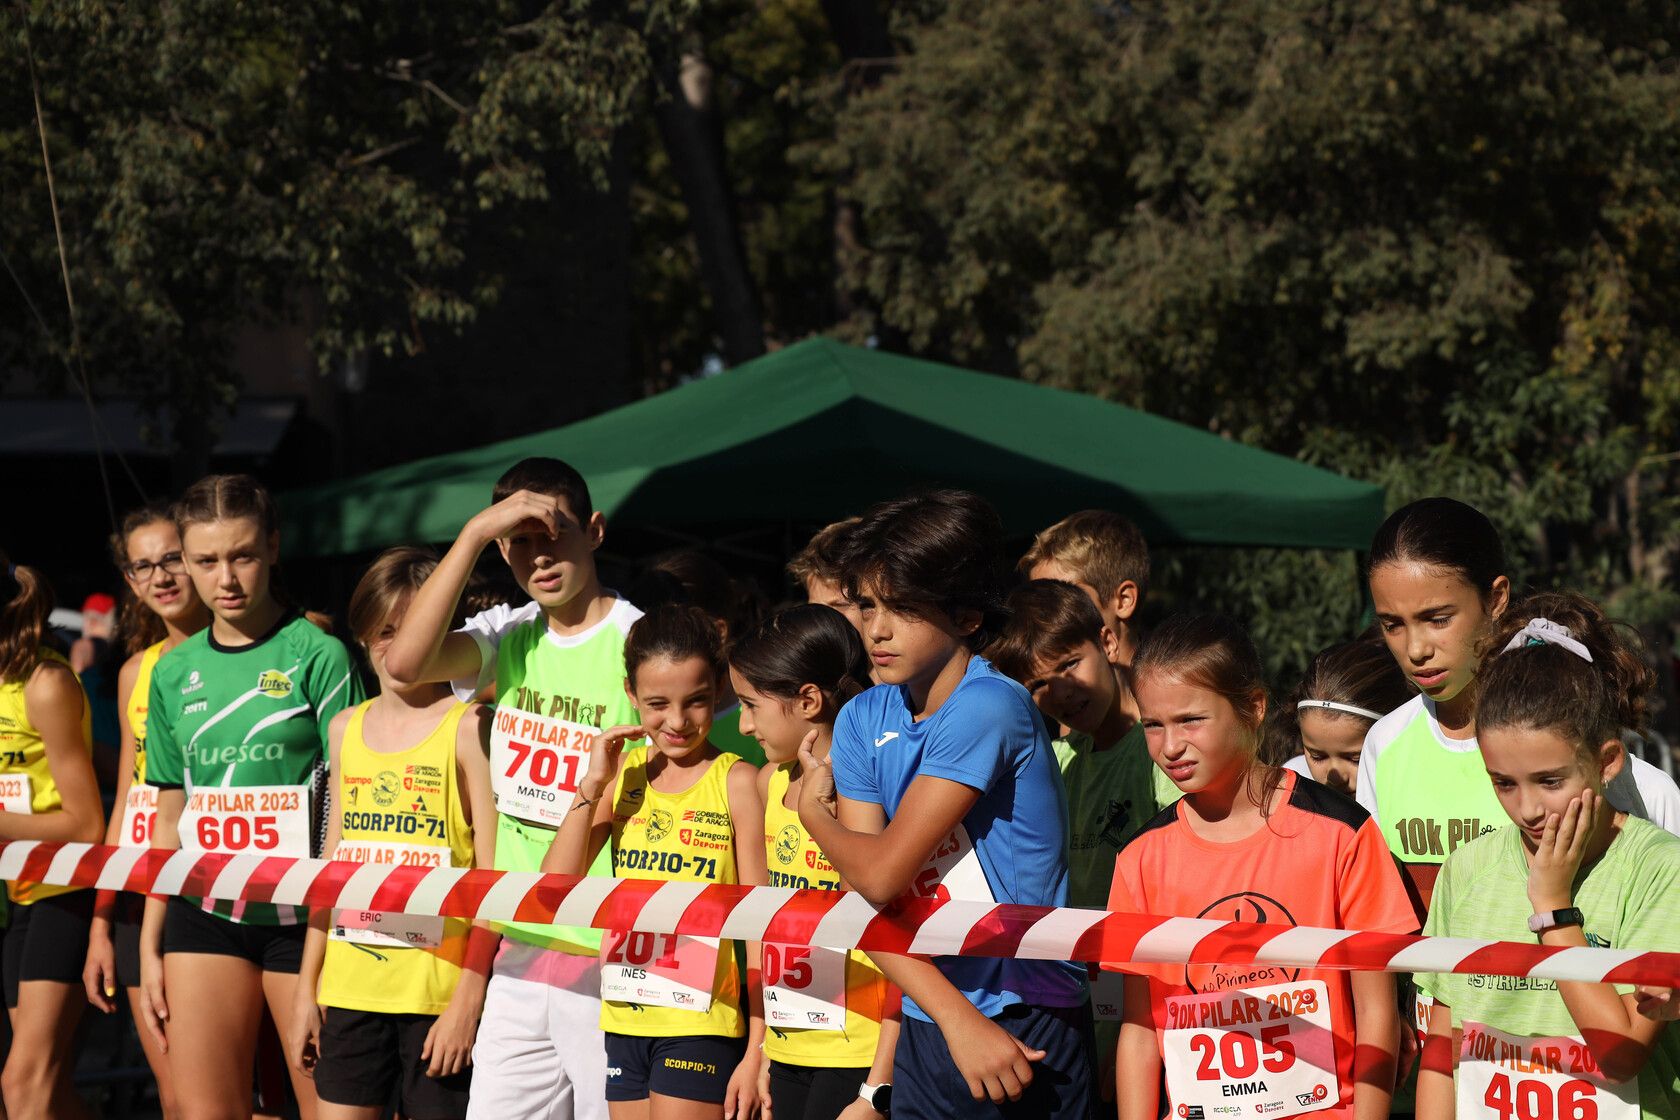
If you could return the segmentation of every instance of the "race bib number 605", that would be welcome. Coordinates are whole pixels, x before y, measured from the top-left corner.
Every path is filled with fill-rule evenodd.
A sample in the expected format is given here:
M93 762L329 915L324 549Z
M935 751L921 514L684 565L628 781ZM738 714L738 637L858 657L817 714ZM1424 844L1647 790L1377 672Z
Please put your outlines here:
M597 729L508 707L496 708L490 742L493 794L498 811L523 820L556 827L562 823L576 791L578 779L587 768L589 748Z
M178 825L182 848L211 852L309 857L310 853L309 793L306 786L196 787L191 791Z
M1321 980L1167 998L1167 1024L1163 1036L1164 1066L1170 1096L1179 1116L1233 1114L1231 1106L1240 1103L1242 1115L1283 1117L1329 1109L1340 1103L1328 989Z

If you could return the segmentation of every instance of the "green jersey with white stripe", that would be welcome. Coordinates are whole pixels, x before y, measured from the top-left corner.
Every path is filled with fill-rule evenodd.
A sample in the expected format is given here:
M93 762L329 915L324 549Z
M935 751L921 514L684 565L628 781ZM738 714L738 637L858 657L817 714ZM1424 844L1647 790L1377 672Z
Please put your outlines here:
M179 828L183 848L238 854L311 856L320 854L327 755L327 729L333 716L366 696L344 645L301 616L287 616L259 641L236 647L219 645L205 628L159 659L152 675L147 734L147 779L162 789L184 789L189 800ZM219 901L206 906L214 914L237 921L267 925L300 923L306 916L304 908Z

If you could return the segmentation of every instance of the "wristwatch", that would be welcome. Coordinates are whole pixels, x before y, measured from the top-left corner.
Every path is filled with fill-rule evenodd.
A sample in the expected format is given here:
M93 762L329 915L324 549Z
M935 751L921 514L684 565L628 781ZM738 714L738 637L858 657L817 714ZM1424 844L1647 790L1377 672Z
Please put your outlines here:
M1566 926L1584 926L1584 916L1580 908L1571 907L1533 914L1528 921L1528 926L1532 933L1539 934L1554 929Z
M862 1083L858 1091L858 1097L866 1102L878 1113L885 1115L890 1114L890 1108L892 1089L891 1083L876 1084Z

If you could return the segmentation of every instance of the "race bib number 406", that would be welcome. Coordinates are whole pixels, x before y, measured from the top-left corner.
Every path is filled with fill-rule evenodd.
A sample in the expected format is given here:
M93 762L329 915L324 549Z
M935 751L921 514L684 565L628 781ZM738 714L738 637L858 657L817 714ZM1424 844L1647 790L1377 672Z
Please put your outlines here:
M307 786L253 786L245 787L196 787L190 792L178 826L182 847L199 851L308 857L310 853L309 799Z
M1570 1037L1538 1037L1510 1035L1476 1022L1463 1024L1459 1065L1455 1076L1458 1117L1471 1120L1640 1120L1638 1078L1619 1084L1607 1082L1582 1039Z
M1167 998L1167 1023L1163 1036L1164 1066L1171 1100L1179 1117L1234 1115L1233 1104L1246 1116L1290 1116L1333 1108L1340 1102L1328 989L1323 981L1313 981Z
M493 793L498 811L527 821L556 827L560 825L572 802L579 778L587 768L589 748L597 729L508 707L496 708L490 741Z

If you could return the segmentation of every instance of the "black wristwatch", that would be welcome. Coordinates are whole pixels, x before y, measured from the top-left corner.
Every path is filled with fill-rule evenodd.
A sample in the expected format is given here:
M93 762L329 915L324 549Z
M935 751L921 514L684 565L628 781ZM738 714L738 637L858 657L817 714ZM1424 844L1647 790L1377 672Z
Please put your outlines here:
M1528 924L1532 933L1539 934L1565 926L1584 926L1584 914L1576 906L1533 914L1530 918Z
M864 1083L859 1086L858 1097L865 1101L877 1112L884 1116L890 1114L892 1087L891 1083L885 1083L874 1085Z

